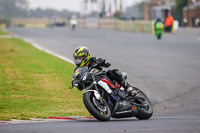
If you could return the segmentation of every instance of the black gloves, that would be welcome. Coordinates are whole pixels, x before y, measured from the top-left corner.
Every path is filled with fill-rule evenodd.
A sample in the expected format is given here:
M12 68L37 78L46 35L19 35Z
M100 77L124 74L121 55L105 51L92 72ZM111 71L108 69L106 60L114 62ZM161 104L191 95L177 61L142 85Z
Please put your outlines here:
M111 66L111 63L109 61L105 61L105 66L106 68Z
M82 89L83 91L83 87L81 83L80 84L80 80L76 79L73 79L72 82L72 86L78 87L76 88L81 91Z
M107 67L111 66L111 63L108 61L102 58L97 58L96 63L100 65L99 66Z
M106 60L101 58L97 58L96 60L96 64L101 65L103 65L104 64Z
M88 67L91 68L97 68L101 70L103 69L100 67L106 67L106 68L111 66L111 63L108 61L102 58L92 57L91 56Z

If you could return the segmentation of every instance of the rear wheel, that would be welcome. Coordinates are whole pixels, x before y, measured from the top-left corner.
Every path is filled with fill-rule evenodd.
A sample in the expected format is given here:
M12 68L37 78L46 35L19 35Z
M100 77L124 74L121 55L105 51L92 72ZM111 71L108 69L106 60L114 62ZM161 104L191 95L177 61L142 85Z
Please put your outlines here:
M87 92L83 94L83 101L85 106L91 115L93 116L100 121L107 121L109 120L111 116L111 112L110 109L107 104L105 100L103 98L101 102L97 99L96 98L93 93L94 92Z
M137 104L138 113L135 117L141 120L145 120L151 118L151 117L153 114L153 109L152 104L148 97L140 90L136 88L133 89L136 89L138 92L134 99L135 99L135 101L138 105Z
M161 39L162 35L163 34L159 34L158 36L157 34L157 39Z

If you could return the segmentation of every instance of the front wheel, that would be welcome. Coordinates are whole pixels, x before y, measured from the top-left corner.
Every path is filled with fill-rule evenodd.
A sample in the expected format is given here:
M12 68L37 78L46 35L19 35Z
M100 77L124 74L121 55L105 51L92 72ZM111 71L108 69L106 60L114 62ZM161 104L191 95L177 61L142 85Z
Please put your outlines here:
M75 27L77 26L73 25L72 26L72 30L75 30Z
M160 34L157 35L157 39L159 39L160 40L162 36L161 32Z
M105 100L103 98L102 102L104 103L100 103L98 99L96 99L96 98L93 93L94 92L87 92L83 94L83 101L85 106L91 115L93 116L100 121L108 121L111 117L111 113L110 109L107 104Z
M153 114L153 109L151 101L149 99L145 94L145 93L140 90L136 88L136 89L138 92L136 96L136 100L135 101L138 105L137 104L138 113L135 117L141 120L146 120L150 118L151 118L151 117Z

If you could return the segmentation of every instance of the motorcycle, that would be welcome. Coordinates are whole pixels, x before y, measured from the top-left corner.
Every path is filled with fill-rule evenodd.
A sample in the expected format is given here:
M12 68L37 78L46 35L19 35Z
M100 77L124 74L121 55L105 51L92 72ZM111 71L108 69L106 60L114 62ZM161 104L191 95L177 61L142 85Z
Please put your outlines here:
M76 26L74 23L71 27L71 30L75 30Z
M87 67L78 68L75 72L73 76L72 86L70 88L71 90L74 86L79 88L83 88L78 90L80 90L84 89L83 97L83 101L85 106L91 115L100 121L106 121L110 120L111 116L113 118L120 118L135 117L141 120L145 120L150 119L153 113L153 108L151 102L144 92L143 92L139 89L135 87L133 88L137 91L137 95L133 96L124 91L122 87L115 81L110 79L107 73L107 71L99 71L96 69L97 65L96 63L96 66L93 66L89 68ZM122 72L122 76L126 79L127 79L127 74Z
M158 22L157 24L156 22L155 29L155 34L157 38L157 39L161 39L162 35L164 31L164 24L160 22Z

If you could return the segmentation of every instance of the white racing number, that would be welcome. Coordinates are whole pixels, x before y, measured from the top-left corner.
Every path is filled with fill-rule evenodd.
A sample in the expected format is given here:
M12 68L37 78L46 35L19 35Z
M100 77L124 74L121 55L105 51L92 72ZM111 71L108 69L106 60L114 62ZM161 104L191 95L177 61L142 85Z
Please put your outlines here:
M87 78L88 76L88 74L85 74L82 79L83 79L84 82Z

